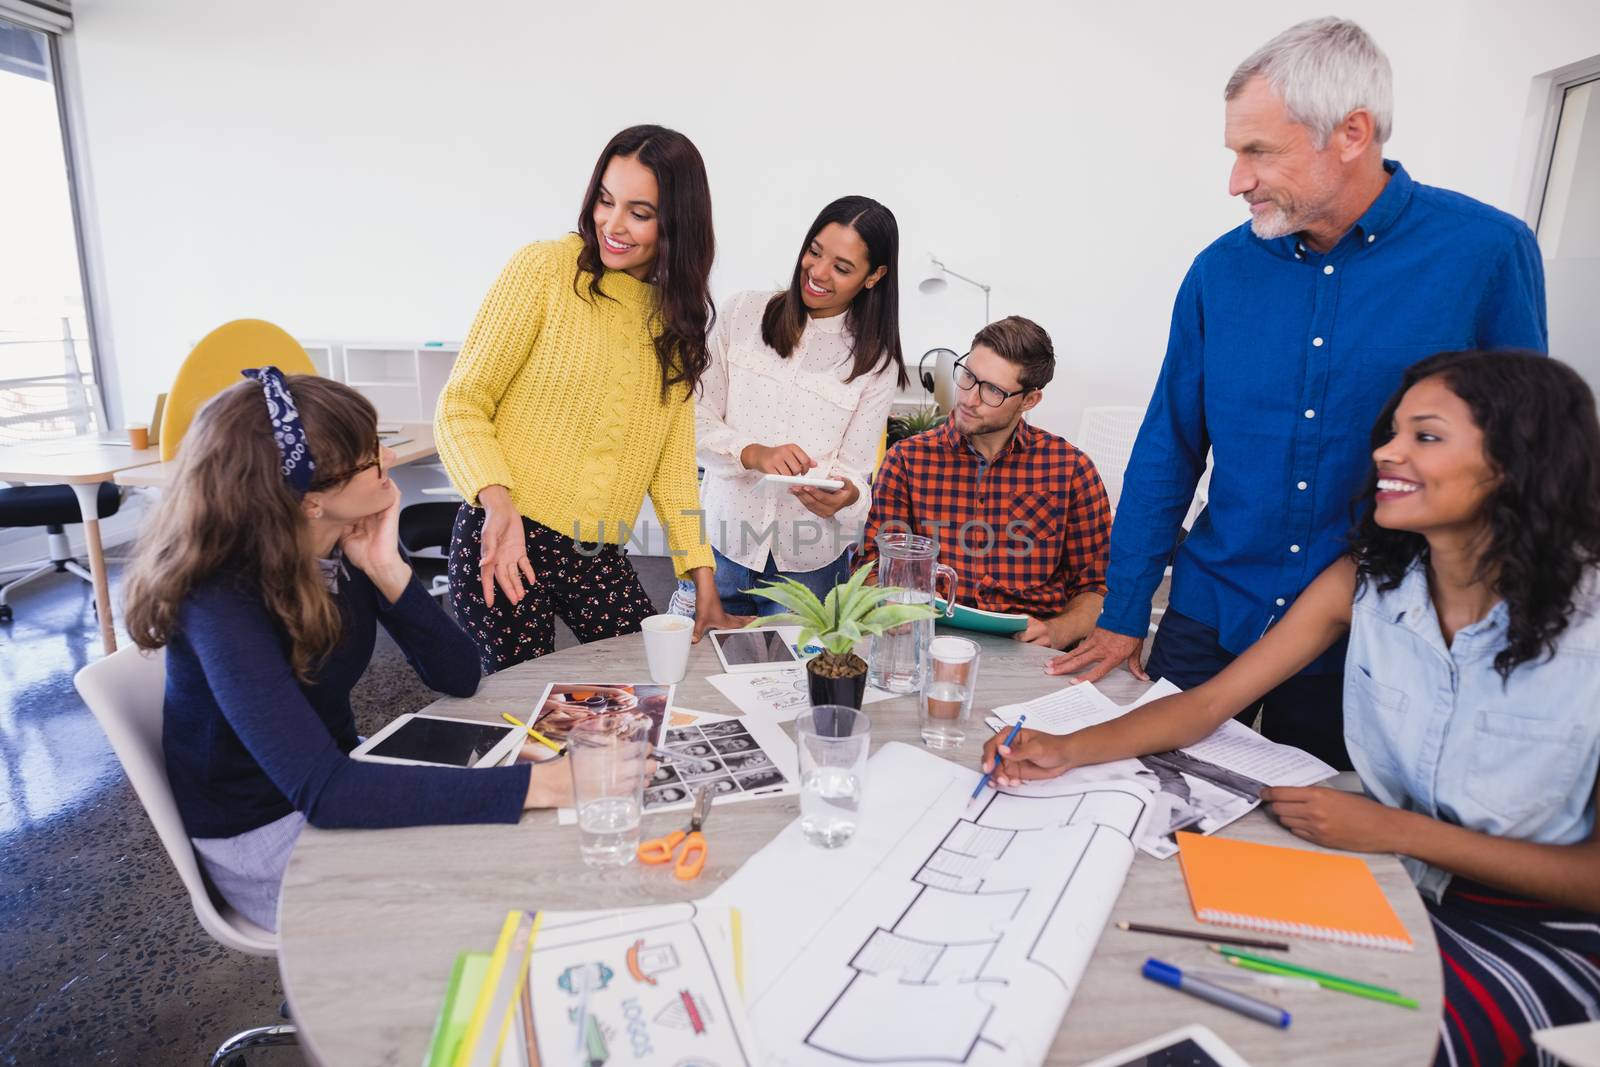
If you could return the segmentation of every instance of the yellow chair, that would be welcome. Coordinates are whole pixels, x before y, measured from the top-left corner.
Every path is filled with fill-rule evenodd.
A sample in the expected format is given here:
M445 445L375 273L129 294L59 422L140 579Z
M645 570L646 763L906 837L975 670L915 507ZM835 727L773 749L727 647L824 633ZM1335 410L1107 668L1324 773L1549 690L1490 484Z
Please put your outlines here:
M182 439L199 408L214 395L241 380L241 370L269 365L276 366L286 374L317 374L316 368L300 343L278 326L260 319L241 319L224 324L205 336L184 360L168 393L159 430L161 460L170 462L175 456Z

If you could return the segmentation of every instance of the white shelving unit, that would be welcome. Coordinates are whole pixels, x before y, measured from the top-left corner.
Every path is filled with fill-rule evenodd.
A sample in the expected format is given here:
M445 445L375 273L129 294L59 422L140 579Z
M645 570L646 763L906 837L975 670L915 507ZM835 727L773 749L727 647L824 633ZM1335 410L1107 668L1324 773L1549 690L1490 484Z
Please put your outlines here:
M440 395L459 352L459 344L451 342L371 342L304 340L300 342L320 374L344 383L365 395L375 405L381 422L432 422ZM666 552L666 538L647 495L633 529L630 549L641 554L658 555ZM409 503L442 499L422 492L424 488L448 484L437 464L415 464L400 468L404 502Z
M380 419L386 422L428 422L432 420L437 402L459 350L459 344L444 342L347 342L307 340L301 342L319 373L349 385L367 397L377 409Z

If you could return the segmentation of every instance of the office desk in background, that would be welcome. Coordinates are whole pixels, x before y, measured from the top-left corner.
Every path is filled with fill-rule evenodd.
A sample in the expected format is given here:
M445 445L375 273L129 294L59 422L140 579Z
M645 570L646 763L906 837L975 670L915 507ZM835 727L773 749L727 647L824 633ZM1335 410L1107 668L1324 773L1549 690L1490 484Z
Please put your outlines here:
M304 830L290 861L280 908L280 970L307 1061L341 1067L421 1062L458 951L491 949L508 908L599 909L695 899L711 892L798 814L798 796L730 805L713 819L708 863L701 877L687 884L641 864L601 872L581 864L576 827L557 827L553 812L527 813L517 825L423 827L387 830ZM1081 1063L1188 1022L1206 1023L1256 1067L1345 1065L1417 1067L1431 1063L1442 1005L1440 965L1429 918L1409 878L1394 856L1363 856L1415 941L1414 952L1399 953L1294 939L1293 962L1397 988L1421 1002L1418 1012L1369 1002L1332 992L1286 993L1280 998L1295 1020L1282 1032L1142 979L1139 967L1152 954L1183 967L1218 964L1202 943L1105 930L1045 1063L1054 1067ZM501 712L526 713L552 679L646 679L642 639L635 635L568 649L489 676L472 699L441 699L429 708L439 714L498 722ZM1196 928L1177 859L1159 861L1140 853L1109 919ZM1041 695L1062 683L1041 671L1051 652L1001 638L978 636L984 655L975 706L984 709ZM708 641L691 651L688 676L676 689L675 704L697 710L738 714L705 677L721 670ZM915 697L899 696L868 707L875 747L889 740L920 744ZM1313 850L1259 810L1222 831L1227 836ZM1120 669L1100 684L1114 700L1129 703L1147 686ZM644 839L682 825L681 812L644 817ZM951 758L975 767L984 733L979 727ZM864 817L871 819L870 778Z
M436 452L432 423L382 423L386 426L398 426L398 431L383 437L398 439L400 443L392 446L396 454L395 465L403 465L432 457ZM116 477L117 484L147 488L163 488L170 484L176 468L176 461L166 461L126 471Z
M67 484L73 489L80 506L100 630L106 654L117 649L97 504L99 485L136 470L160 463L159 448L131 449L123 432L99 435L57 439L0 447L0 482L17 482L33 484Z

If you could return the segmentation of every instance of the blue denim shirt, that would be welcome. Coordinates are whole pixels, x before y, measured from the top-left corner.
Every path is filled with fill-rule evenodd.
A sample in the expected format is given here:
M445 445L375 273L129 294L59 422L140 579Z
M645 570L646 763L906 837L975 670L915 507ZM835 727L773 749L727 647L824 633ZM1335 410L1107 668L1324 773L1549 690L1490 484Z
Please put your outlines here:
M1543 265L1534 236L1523 222L1467 197L1414 182L1398 163L1388 162L1391 175L1382 193L1335 247L1320 256L1291 237L1257 239L1246 224L1222 237L1196 257L1177 295L1166 357L1125 475L1112 535L1106 599L1099 625L1118 633L1144 636L1152 599L1169 559L1173 561L1171 607L1217 631L1221 646L1239 654L1285 613L1305 586L1344 551L1352 502L1370 468L1370 433L1377 415L1410 364L1441 350L1511 347L1547 350ZM1215 459L1207 507L1172 559L1177 536L1210 450ZM1312 674L1338 671L1337 650L1309 669Z
M1417 563L1394 590L1382 594L1369 582L1354 602L1344 681L1345 738L1350 757L1369 795L1383 803L1496 836L1566 845L1587 839L1595 825L1594 795L1600 763L1600 582L1592 571L1586 578L1567 629L1559 636L1556 656L1516 667L1504 687L1492 661L1505 642L1508 609L1502 601L1482 620L1461 630L1446 648L1429 592L1424 565ZM1413 859L1403 858L1420 891L1437 901L1451 875Z

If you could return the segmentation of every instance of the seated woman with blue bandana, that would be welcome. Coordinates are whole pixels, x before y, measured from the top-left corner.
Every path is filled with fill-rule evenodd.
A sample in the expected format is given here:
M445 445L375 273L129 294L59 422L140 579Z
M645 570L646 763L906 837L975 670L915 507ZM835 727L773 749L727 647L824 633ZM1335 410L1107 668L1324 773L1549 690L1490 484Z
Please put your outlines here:
M321 827L372 827L517 821L523 809L570 804L570 779L564 760L489 769L428 768L354 761L348 754L359 744L349 694L368 666L380 622L427 685L452 696L470 696L480 681L476 647L424 590L398 548L400 493L384 469L393 456L378 442L376 412L365 398L341 383L266 367L209 401L184 437L175 480L143 536L127 581L127 626L140 648L167 648L163 739L168 777L203 871L220 897L256 925L275 931L279 888L293 843L306 822Z

